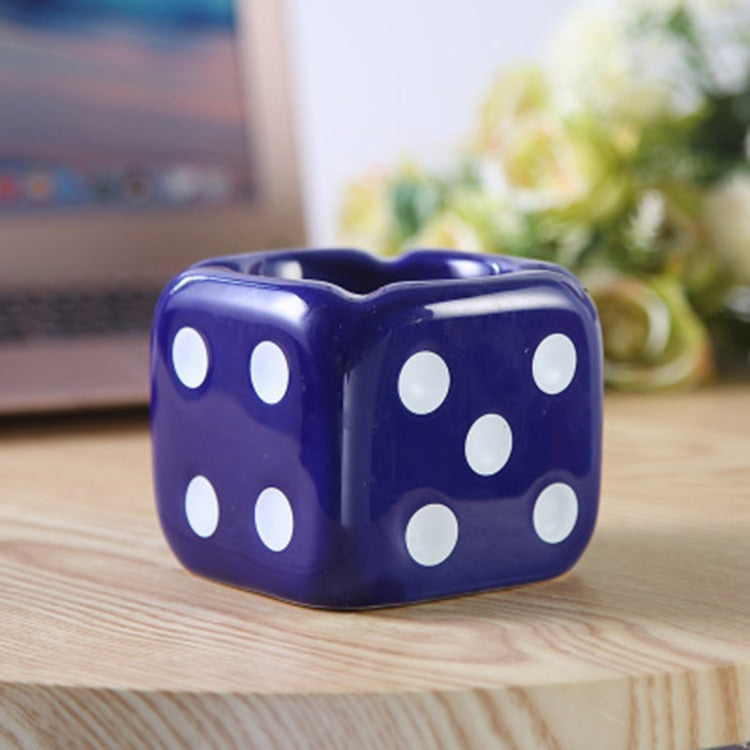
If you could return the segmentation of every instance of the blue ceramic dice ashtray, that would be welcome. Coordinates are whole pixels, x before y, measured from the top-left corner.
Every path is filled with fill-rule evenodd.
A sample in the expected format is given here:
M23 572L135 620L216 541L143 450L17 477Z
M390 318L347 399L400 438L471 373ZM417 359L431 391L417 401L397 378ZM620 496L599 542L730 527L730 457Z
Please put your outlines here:
M595 528L600 480L602 412L601 342L595 309L576 278L558 266L520 259L449 251L417 251L388 263L356 250L291 250L216 258L189 268L170 282L157 304L152 337L152 429L156 497L163 530L177 557L195 573L289 600L319 607L354 608L395 604L547 579L567 571L581 555Z

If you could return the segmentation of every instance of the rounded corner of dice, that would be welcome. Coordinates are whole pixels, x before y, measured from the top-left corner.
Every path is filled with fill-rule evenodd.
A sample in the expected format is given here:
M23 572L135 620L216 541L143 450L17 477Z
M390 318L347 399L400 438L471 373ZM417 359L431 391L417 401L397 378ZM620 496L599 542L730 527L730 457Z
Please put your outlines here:
M554 265L522 259L423 249L386 262L357 250L307 250L252 253L204 261L173 280L157 308L152 339L152 435L156 498L162 529L179 560L192 571L228 583L306 605L331 608L386 606L544 580L567 572L581 556L593 533L598 509L601 466L602 386L600 333L594 308L576 278Z

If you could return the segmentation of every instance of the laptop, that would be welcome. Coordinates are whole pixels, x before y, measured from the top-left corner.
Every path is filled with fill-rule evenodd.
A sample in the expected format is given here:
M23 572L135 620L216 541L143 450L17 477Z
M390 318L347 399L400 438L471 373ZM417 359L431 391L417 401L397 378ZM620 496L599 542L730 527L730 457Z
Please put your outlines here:
M301 244L304 235L284 51L280 3L260 0L63 0L52 3L0 0L0 375L0 414L146 404L148 396L148 333L156 296L171 276L194 261L214 255Z

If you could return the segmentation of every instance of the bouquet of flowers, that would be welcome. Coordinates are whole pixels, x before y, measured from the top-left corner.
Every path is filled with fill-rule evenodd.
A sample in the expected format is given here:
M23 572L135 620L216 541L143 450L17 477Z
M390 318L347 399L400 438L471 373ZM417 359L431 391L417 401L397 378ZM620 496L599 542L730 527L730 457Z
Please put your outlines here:
M630 0L607 9L581 9L568 22L555 42L552 65L502 71L482 105L475 129L448 170L437 174L406 163L389 172L366 175L346 189L339 224L345 241L394 253L408 246L450 247L547 259L568 266L584 280L599 309L604 337L606 383L620 388L655 389L703 382L716 370L750 369L750 4L742 0Z

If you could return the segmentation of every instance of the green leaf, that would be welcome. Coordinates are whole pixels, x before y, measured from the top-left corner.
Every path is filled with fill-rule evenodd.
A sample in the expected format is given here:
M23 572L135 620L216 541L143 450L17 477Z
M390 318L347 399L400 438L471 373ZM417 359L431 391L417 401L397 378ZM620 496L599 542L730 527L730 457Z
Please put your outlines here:
M436 185L423 181L409 179L397 181L392 190L392 200L393 210L404 238L409 237L415 234L424 226L427 221L435 215L441 206L441 195Z

